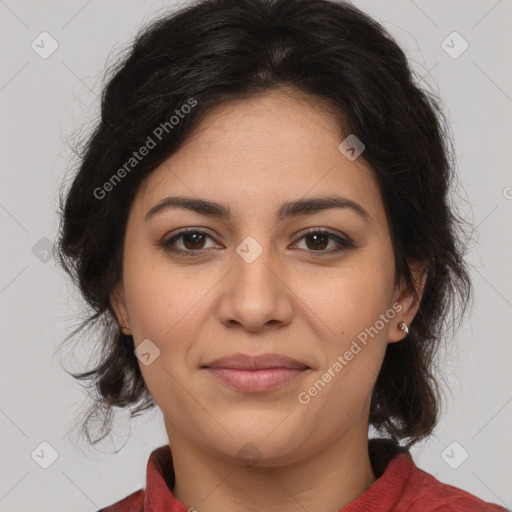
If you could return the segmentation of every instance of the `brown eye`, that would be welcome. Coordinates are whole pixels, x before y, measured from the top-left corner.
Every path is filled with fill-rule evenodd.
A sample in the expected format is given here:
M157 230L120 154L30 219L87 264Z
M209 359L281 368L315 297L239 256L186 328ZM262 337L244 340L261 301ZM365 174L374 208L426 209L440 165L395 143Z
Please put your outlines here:
M324 234L320 233L315 233L317 234L313 234L305 236L306 244L310 249L315 250L320 250L324 249L329 245L330 237ZM312 242L311 246L307 242L308 240Z
M204 232L197 230L189 229L180 232L168 239L163 241L160 245L165 249L174 252L184 254L198 252L208 249L205 244L207 238L214 240L211 236ZM181 247L176 247L177 242L181 242Z
M338 252L355 246L350 240L340 237L330 232L322 230L312 230L301 237L297 243L305 239L306 250L310 252L315 252L327 254ZM330 242L334 242L334 248L330 250L326 250Z
M183 245L189 250L200 249L205 248L203 247L205 240L205 235L201 233L193 232L187 233L181 235L183 241Z

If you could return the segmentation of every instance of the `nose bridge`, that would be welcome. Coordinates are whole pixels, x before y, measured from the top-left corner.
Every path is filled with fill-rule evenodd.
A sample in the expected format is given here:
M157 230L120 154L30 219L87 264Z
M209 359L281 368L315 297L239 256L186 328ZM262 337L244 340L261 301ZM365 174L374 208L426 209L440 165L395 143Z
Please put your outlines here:
M286 287L277 276L279 270L275 267L278 263L269 246L268 236L260 235L261 244L254 236L247 236L236 248L232 261L233 265L229 280L228 291L222 298L219 311L222 322L231 324L235 322L244 325L247 330L257 330L270 321L288 322L292 308L286 296Z
M272 272L272 265L275 264L275 258L272 258L272 250L267 240L262 241L262 234L258 237L262 242L261 244L254 236L247 236L236 248L234 258L234 276L238 284L241 293L254 294L259 294L270 291L271 293L275 293L271 281L276 279L275 270Z

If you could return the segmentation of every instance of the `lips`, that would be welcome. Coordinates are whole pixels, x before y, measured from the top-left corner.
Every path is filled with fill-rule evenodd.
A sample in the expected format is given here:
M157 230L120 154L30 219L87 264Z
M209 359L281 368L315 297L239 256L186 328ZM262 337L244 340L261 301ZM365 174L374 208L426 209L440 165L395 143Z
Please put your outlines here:
M304 370L310 367L296 360L277 354L265 354L254 356L243 354L236 354L232 356L223 357L206 364L202 367L211 368L221 368L241 370L254 370L275 369L279 368L286 369L295 369Z
M306 373L309 367L305 364L285 356L274 354L266 354L255 356L243 354L237 354L215 360L203 366L217 381L230 388L240 392L264 392L273 390L293 381Z

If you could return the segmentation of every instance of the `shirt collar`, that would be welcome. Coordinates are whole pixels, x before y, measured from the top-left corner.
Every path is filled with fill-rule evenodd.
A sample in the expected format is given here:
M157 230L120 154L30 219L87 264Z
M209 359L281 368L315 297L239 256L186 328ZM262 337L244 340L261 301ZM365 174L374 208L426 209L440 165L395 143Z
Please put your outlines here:
M163 510L170 512L186 512L190 510L177 500L171 491L174 487L175 481L175 477L171 450L169 445L165 445L155 449L151 454L147 466L147 470L146 489L144 501L144 512L159 512Z
M377 504L383 512L392 510L393 506L400 498L415 467L409 452L391 441L382 439L370 439L369 444L369 454L373 471L377 479L371 487L361 496L343 508L340 512L354 512L370 510ZM144 500L144 512L160 512L164 510L168 512L188 512L189 509L175 498L172 492L175 482L172 455L169 444L155 449L151 454L147 466L146 490Z

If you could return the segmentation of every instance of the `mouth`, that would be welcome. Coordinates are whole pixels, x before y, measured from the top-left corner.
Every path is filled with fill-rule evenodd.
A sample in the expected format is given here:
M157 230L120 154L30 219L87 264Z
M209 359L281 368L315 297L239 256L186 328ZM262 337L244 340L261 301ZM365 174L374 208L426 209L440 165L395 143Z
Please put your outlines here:
M201 367L207 370L214 378L230 388L243 392L263 392L272 390L280 387L303 375L311 368L307 365L291 358L275 354L266 354L255 356L244 354L235 354L235 355L221 358L206 364Z

